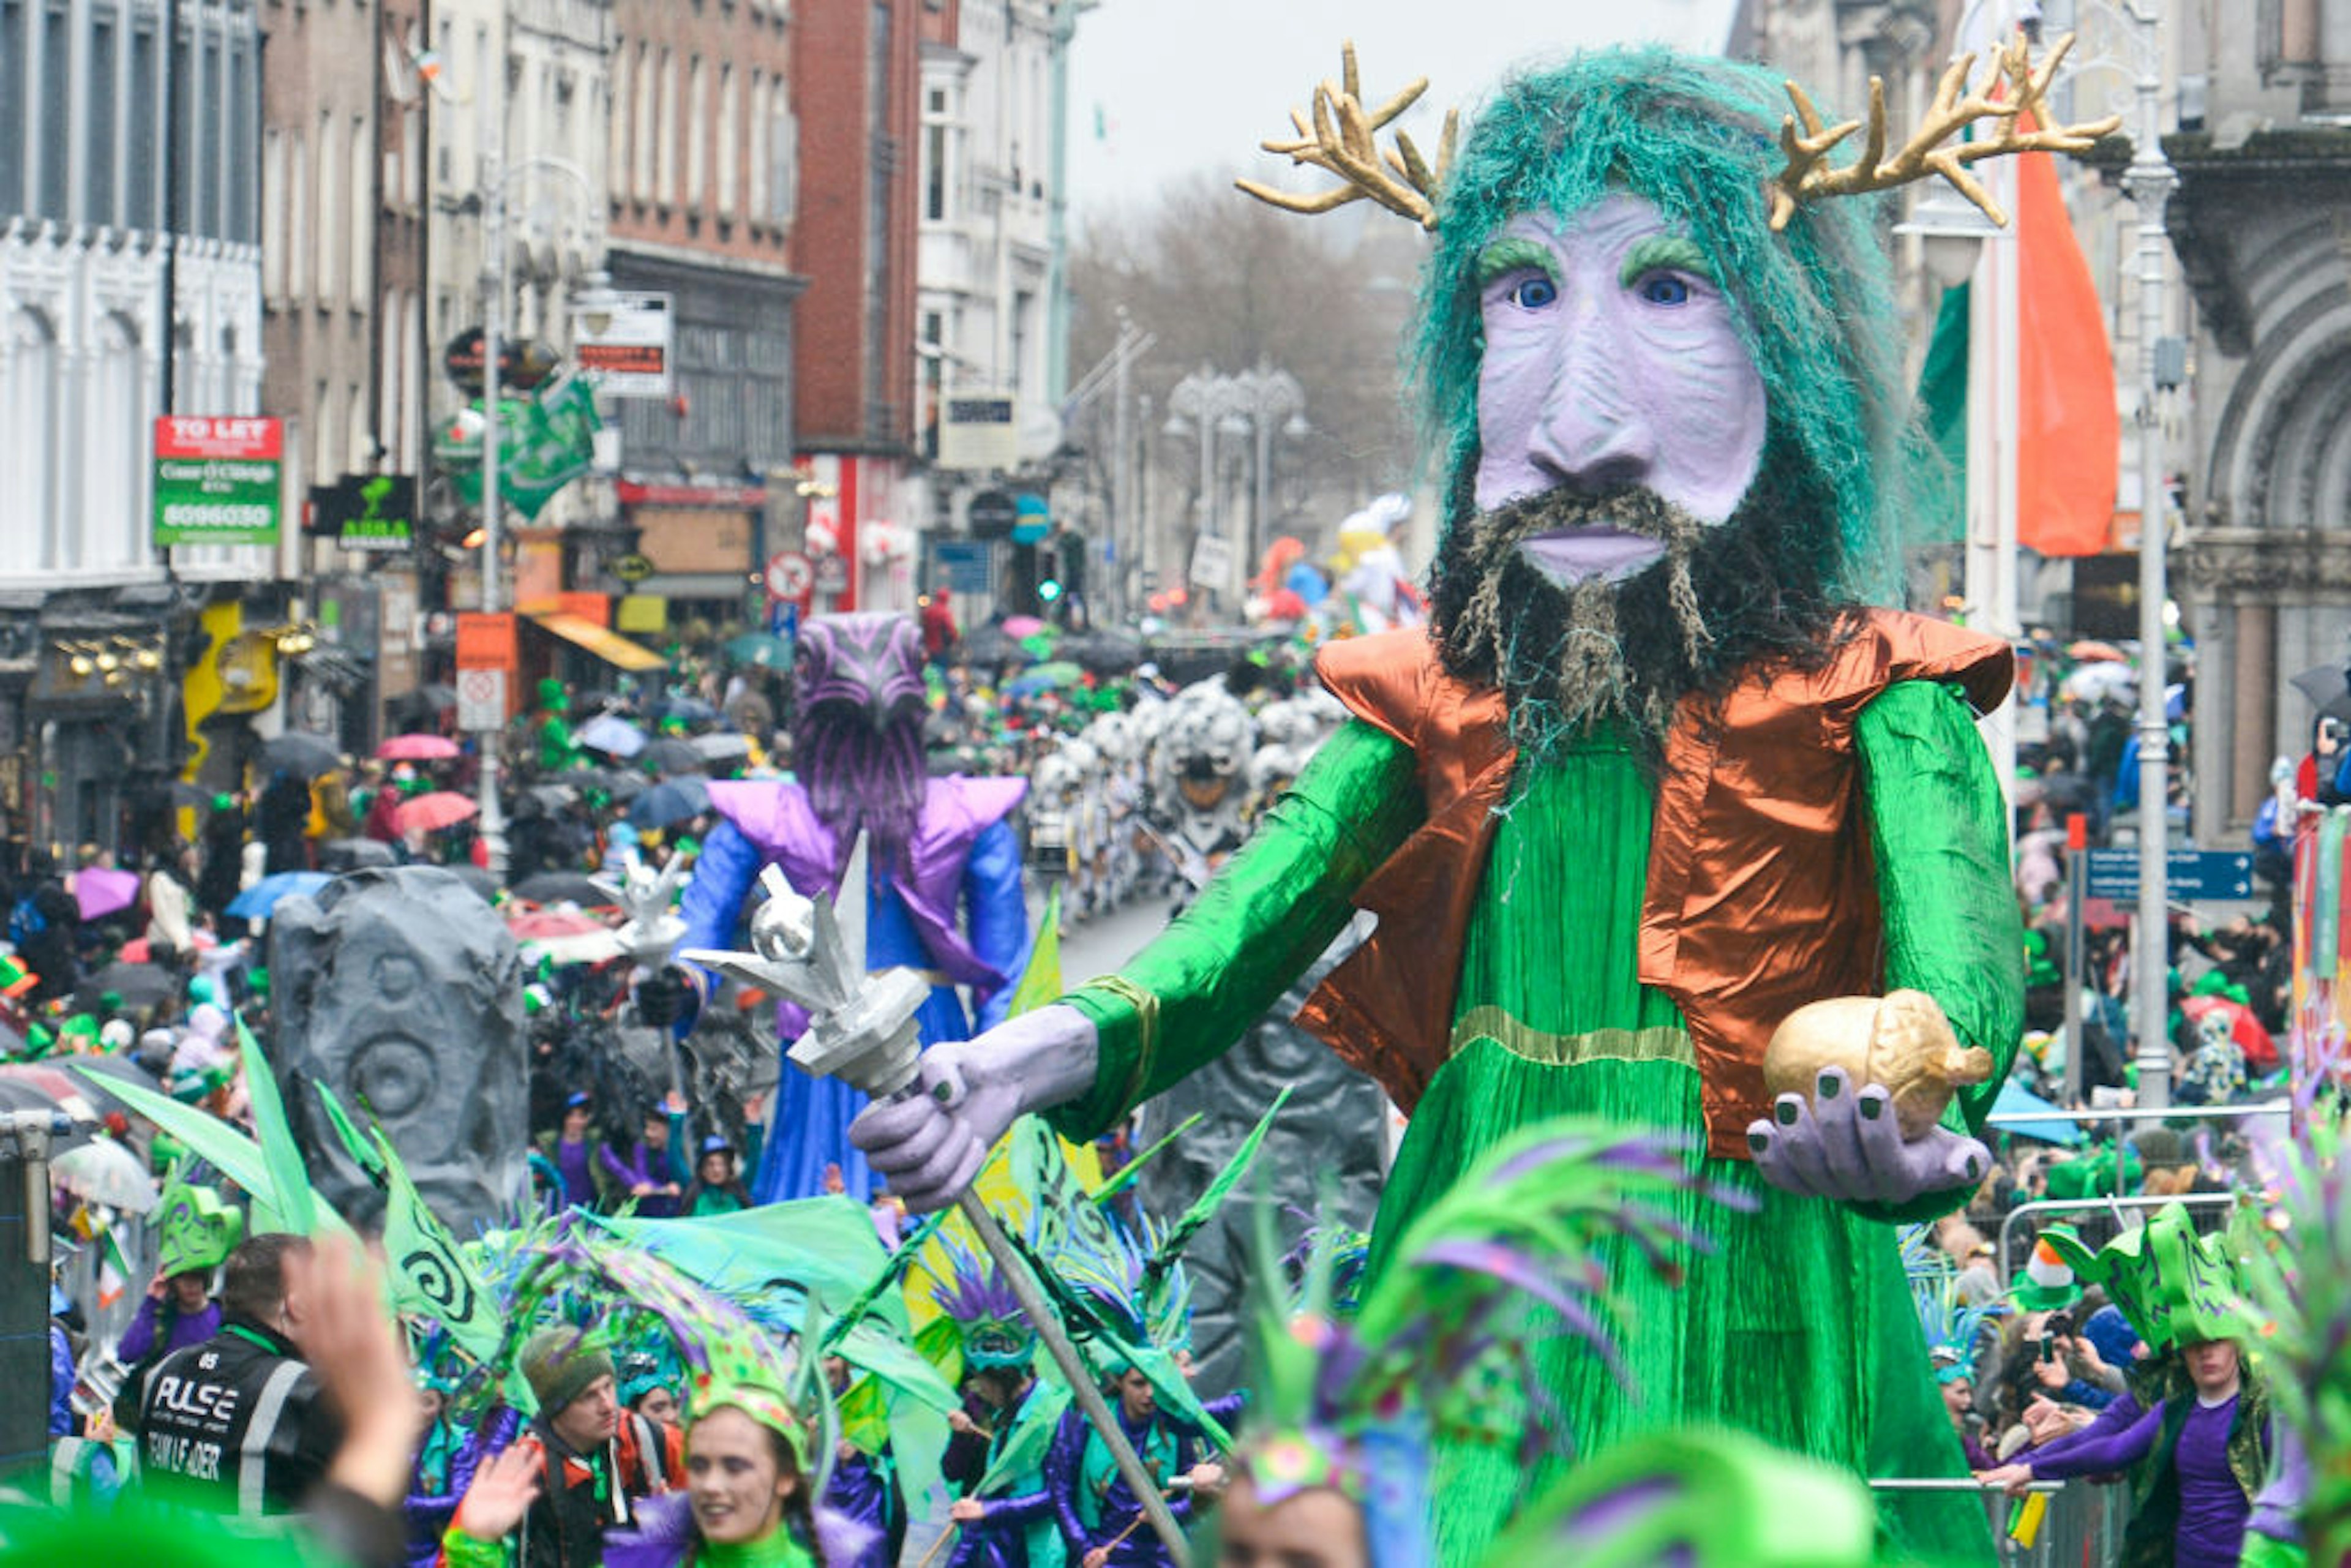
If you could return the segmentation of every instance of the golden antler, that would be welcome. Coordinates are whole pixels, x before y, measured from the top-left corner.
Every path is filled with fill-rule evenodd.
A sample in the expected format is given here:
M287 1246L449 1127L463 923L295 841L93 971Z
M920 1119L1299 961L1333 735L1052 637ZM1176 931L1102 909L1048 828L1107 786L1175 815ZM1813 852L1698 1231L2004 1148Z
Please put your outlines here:
M1365 196L1429 229L1436 225L1434 201L1452 161L1458 128L1458 110L1447 111L1433 170L1405 131L1395 131L1395 149L1384 152L1377 146L1377 134L1420 98L1428 86L1426 77L1415 80L1374 110L1364 108L1353 41L1343 44L1343 78L1338 85L1324 79L1313 92L1311 127L1307 112L1293 109L1290 113L1297 140L1262 141L1262 150L1324 169L1346 183L1313 195L1294 194L1245 179L1236 182L1241 191L1284 210L1308 214L1324 213Z
M1966 166L1991 157L2032 152L2081 152L2119 126L2119 116L2070 126L2055 126L2044 95L2074 37L2068 33L2055 43L2037 70L2032 63L2028 44L2022 37L1996 50L1980 90L1968 90L1976 57L1972 53L1955 61L1943 72L1923 125L1892 158L1886 157L1886 126L1882 80L1871 78L1869 112L1862 156L1851 166L1829 168L1825 156L1865 123L1856 120L1828 128L1806 94L1792 80L1785 87L1796 112L1783 119L1780 140L1786 164L1769 187L1771 228L1782 229L1801 202L1882 190L1938 175L2002 227L2008 216ZM1967 125L1985 120L2005 121L2000 132L1984 140L1944 147L1941 143ZM2004 78L2009 92L2003 100L1990 96ZM2018 124L2028 114L2037 129L2020 132Z

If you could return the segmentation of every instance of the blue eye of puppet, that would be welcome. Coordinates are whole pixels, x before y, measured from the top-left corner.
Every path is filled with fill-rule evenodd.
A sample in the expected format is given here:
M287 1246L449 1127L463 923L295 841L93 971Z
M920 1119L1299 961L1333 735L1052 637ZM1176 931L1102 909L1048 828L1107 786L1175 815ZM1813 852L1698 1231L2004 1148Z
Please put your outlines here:
M1547 276L1538 273L1524 276L1510 288L1507 297L1510 303L1526 309L1542 309L1555 302L1559 292L1556 283Z
M1643 275L1635 284L1635 294L1645 302L1664 307L1677 307L1690 302L1693 291L1687 280L1676 273L1663 270L1653 270Z

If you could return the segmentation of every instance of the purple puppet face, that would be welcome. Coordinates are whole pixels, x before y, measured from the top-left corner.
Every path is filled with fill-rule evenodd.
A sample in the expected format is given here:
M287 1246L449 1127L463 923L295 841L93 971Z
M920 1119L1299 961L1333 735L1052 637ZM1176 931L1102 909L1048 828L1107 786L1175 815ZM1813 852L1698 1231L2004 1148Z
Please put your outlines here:
M1482 512L1565 486L1590 494L1637 486L1710 526L1729 519L1756 475L1765 439L1765 390L1740 335L1738 320L1704 254L1641 198L1619 193L1566 221L1522 214L1507 225L1478 258L1485 341L1479 395L1480 456L1475 477L1475 502ZM1661 559L1667 545L1648 535L1595 521L1546 531L1519 543L1527 559L1562 588L1592 577L1620 581Z
M794 768L820 820L831 830L844 862L860 830L872 833L878 864L899 864L919 819L926 778L921 730L926 709L919 626L912 617L868 612L815 617L801 629L797 650Z

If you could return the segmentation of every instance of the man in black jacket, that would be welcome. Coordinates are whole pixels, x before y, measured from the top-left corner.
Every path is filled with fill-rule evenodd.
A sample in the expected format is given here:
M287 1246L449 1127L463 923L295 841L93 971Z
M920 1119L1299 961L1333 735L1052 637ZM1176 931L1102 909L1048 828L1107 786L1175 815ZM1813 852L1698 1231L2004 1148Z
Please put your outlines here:
M325 1471L342 1437L341 1423L325 1402L318 1377L298 1355L305 1310L299 1292L288 1289L287 1260L310 1250L305 1239L272 1233L249 1239L229 1254L222 1299L224 1324L218 1335L165 1356L145 1375L138 1397L138 1454L147 1485L183 1502L248 1519L290 1511Z

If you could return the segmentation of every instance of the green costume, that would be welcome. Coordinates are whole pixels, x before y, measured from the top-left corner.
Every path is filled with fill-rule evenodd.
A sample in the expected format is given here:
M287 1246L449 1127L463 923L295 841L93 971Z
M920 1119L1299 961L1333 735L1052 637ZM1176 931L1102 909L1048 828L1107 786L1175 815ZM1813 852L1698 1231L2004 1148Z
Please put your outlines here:
M1514 779L1481 883L1457 994L1452 1054L1416 1108L1374 1228L1374 1270L1405 1228L1500 1137L1543 1116L1582 1114L1663 1130L1699 1133L1699 1072L1673 1001L1637 982L1635 947L1648 861L1653 795L1627 747L1590 740ZM1536 1350L1550 1396L1584 1449L1696 1421L1728 1425L1870 1477L1962 1476L1962 1458L1934 1387L1892 1229L1838 1205L1768 1187L1747 1163L1707 1158L1707 1177L1755 1196L1758 1210L1739 1215L1684 1193L1659 1199L1672 1216L1717 1241L1677 1285L1632 1259L1600 1252L1628 1307L1623 1343L1637 1400L1626 1398L1598 1359L1571 1341ZM1068 999L1096 1022L1101 1051L1095 1091L1052 1117L1062 1135L1080 1138L1222 1051L1345 924L1353 888L1401 845L1424 814L1412 752L1360 720L1334 737L1202 900L1111 984L1083 988ZM2004 1065L2016 1038L1993 977L1966 971L1984 933L2016 925L2005 882L1957 873L2001 840L1996 793L1965 705L1936 685L1913 681L1890 687L1863 712L1855 731L1886 930L1886 987L1915 986L1943 1000L1966 1038L1977 1023ZM1457 1442L1443 1448L1432 1484L1447 1561L1471 1562L1518 1501L1558 1474L1557 1461L1528 1468L1515 1450ZM1917 1562L1987 1562L1991 1551L1981 1506L1971 1497L1916 1494L1884 1512L1897 1545Z

